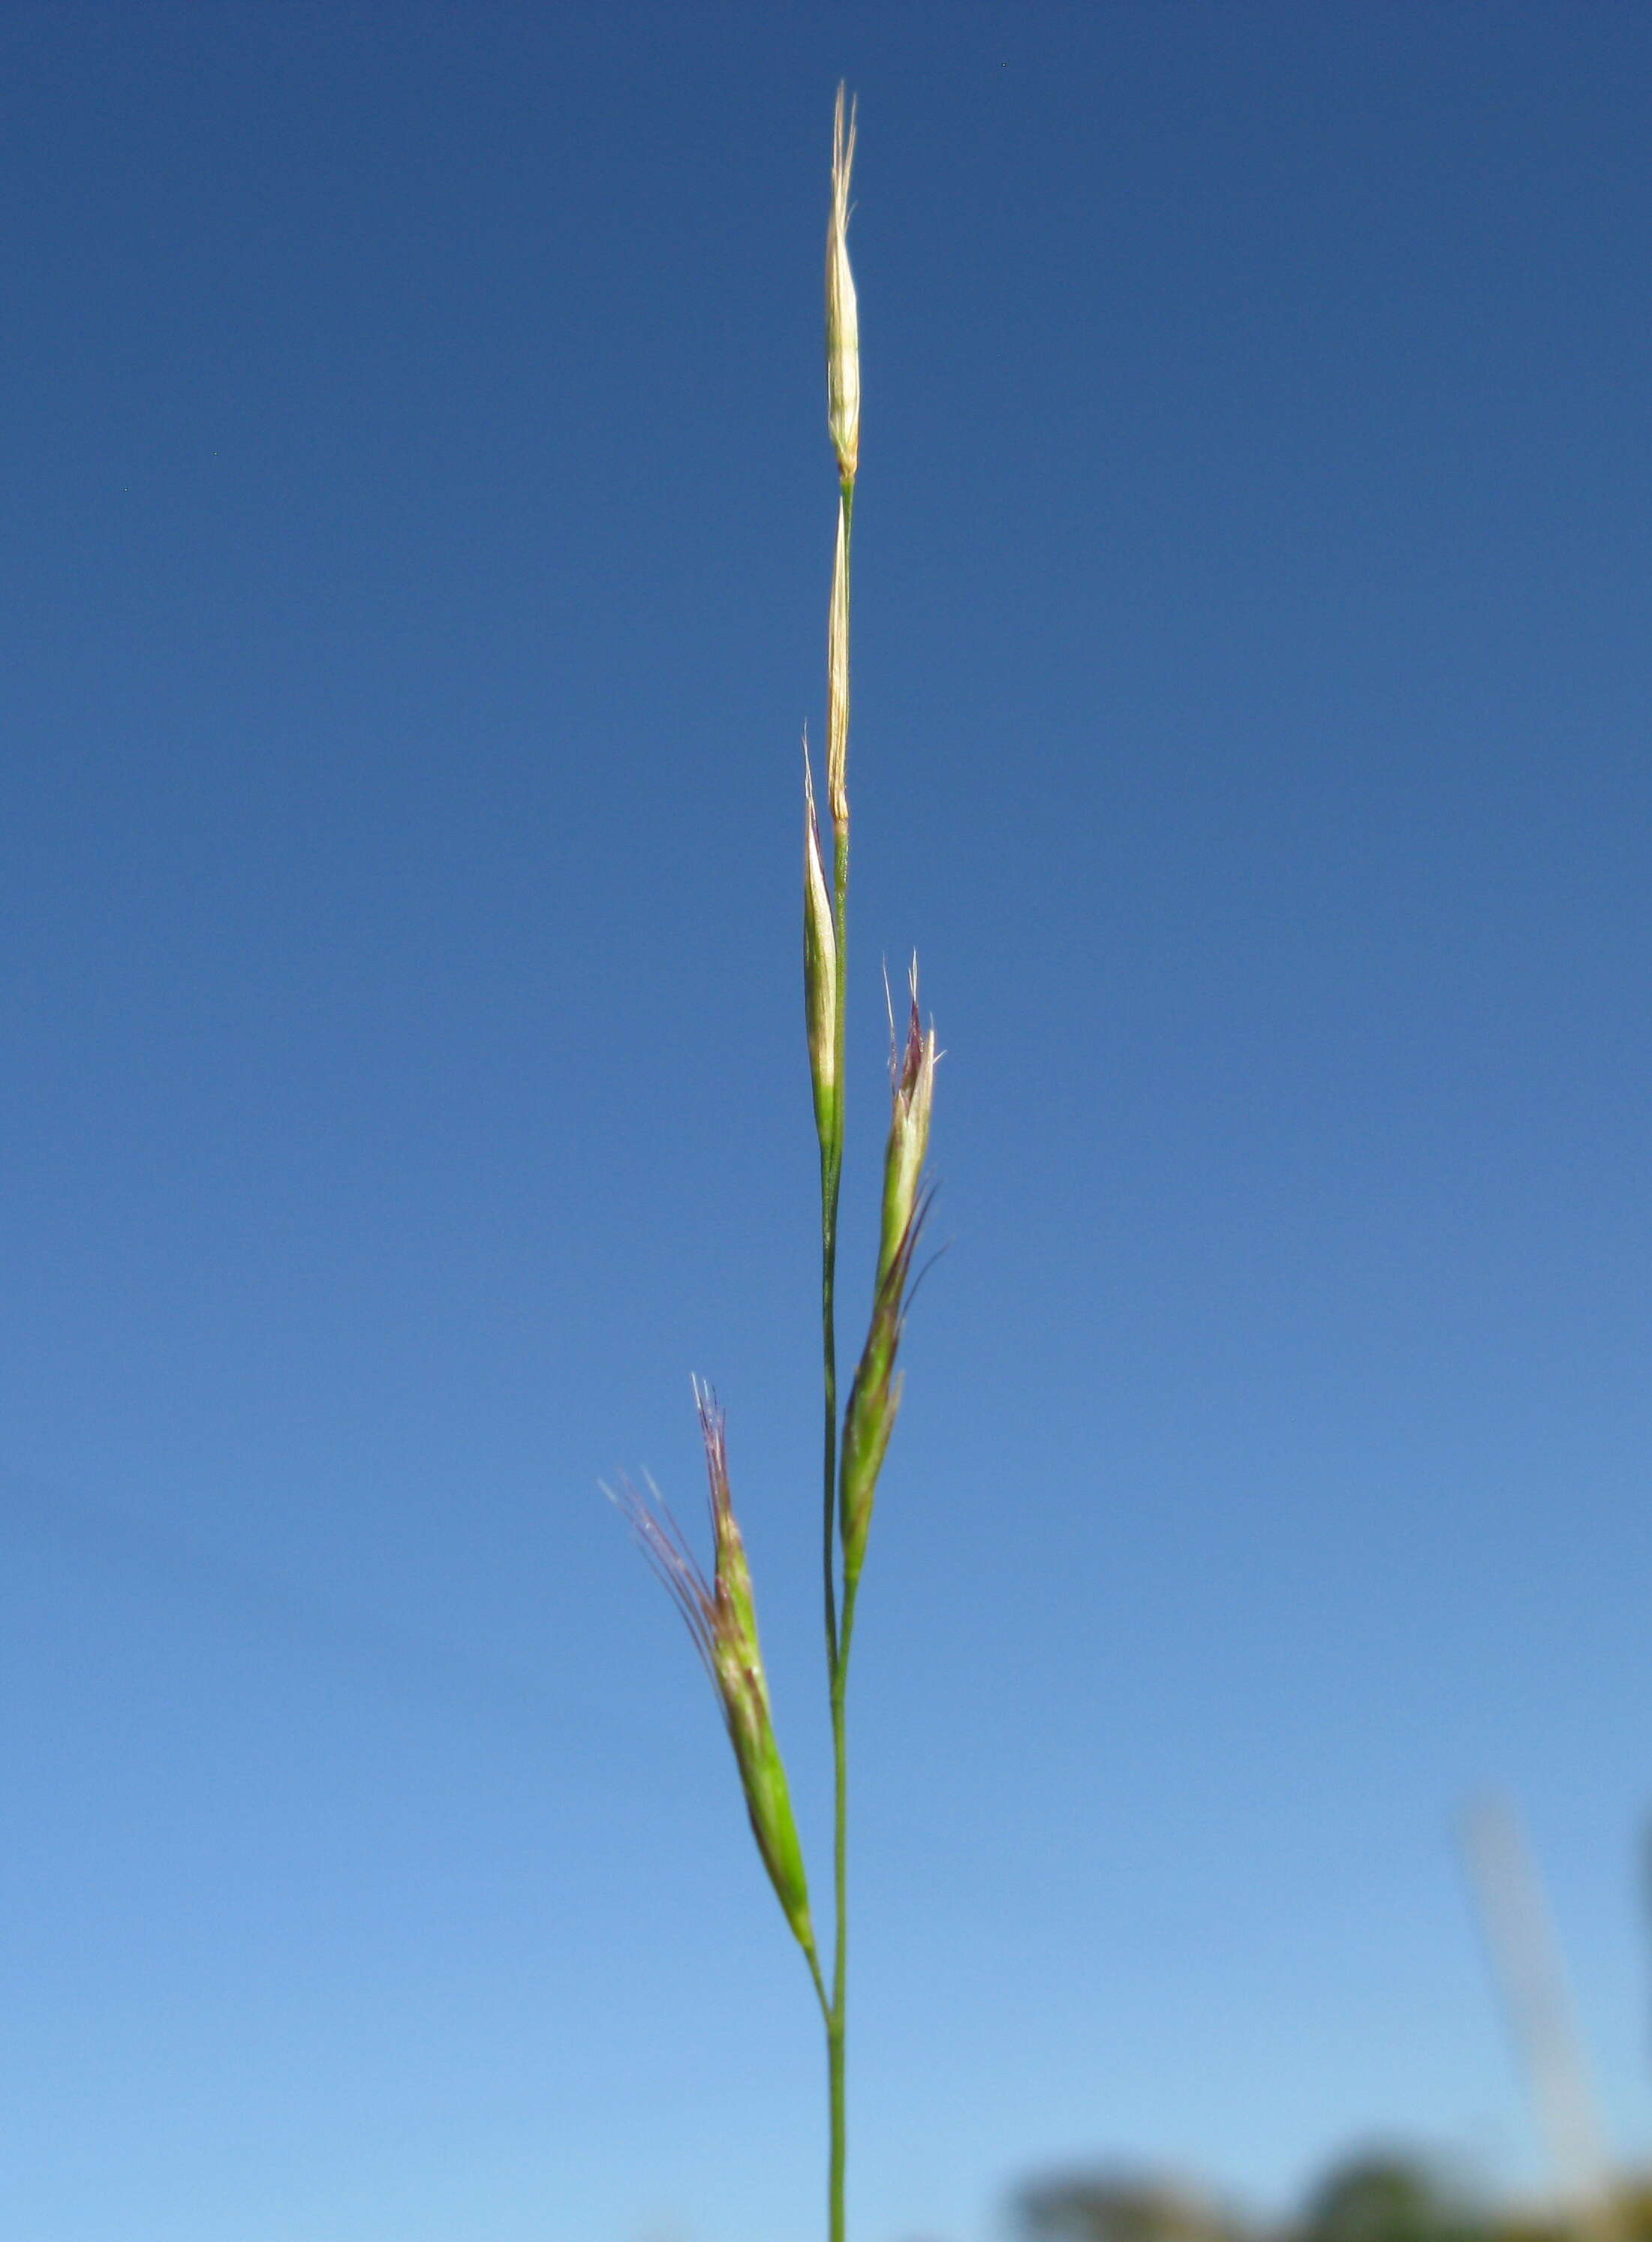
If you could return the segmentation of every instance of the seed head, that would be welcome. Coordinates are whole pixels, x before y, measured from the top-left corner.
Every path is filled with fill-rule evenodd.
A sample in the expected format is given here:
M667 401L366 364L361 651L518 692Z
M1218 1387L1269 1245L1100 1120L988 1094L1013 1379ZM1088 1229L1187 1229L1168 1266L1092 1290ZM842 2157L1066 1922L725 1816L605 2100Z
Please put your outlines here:
M918 1000L917 963L914 955L910 974L910 1010L903 1050L897 1034L890 1004L890 1071L892 1091L892 1119L886 1151L878 1279L881 1287L912 1222L929 1138L936 1067L939 1056L934 1027L923 1031Z
M806 1020L817 1131L823 1148L834 1143L839 1126L836 1077L836 945L831 901L824 872L806 735L803 745L805 788L804 916L804 976Z
M860 379L856 293L847 252L850 186L856 138L855 110L851 104L845 135L844 87L840 83L835 112L832 196L826 259L826 348L829 401L829 427L836 453L840 480L852 486L857 473L860 409Z
M846 789L846 767L850 709L849 691L849 551L847 509L840 493L828 636L828 800L835 833L840 836L847 831L849 815Z
M929 1196L922 1193L917 1202L894 1256L878 1284L870 1327L845 1412L843 1447L840 1517L845 1584L853 1585L861 1571L881 1466L891 1436L901 1399L902 1379L894 1370L910 1289L913 1258L928 1215Z
M732 1503L727 1465L724 1419L708 1389L695 1382L695 1393L706 1453L715 1557L713 1580L709 1583L653 1482L645 1495L626 1480L608 1493L629 1523L651 1566L675 1601L713 1684L737 1762L754 1836L789 1923L807 1955L816 1953L803 1863L782 1762L775 1735L759 1643L749 1570Z

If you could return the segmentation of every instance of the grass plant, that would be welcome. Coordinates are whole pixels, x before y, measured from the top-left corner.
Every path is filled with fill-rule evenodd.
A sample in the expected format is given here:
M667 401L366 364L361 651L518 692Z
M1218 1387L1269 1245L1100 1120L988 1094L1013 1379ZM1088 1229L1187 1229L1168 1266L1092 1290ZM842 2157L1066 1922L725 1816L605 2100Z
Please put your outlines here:
M840 84L836 108L826 265L826 352L829 427L837 469L838 502L828 624L826 803L832 836L829 879L804 734L803 982L808 1054L819 1149L823 1410L823 1562L825 1670L832 1744L834 1937L829 1980L814 1930L804 1863L771 1715L750 1577L730 1493L723 1416L707 1388L694 1387L708 1477L715 1567L708 1581L656 1489L622 1483L614 1494L649 1561L678 1605L713 1684L735 1754L757 1849L809 1971L825 2030L829 2109L828 2242L844 2242L849 1776L847 1688L857 1598L880 1472L900 1405L897 1353L930 1199L925 1167L937 1053L934 1030L923 1028L914 960L906 1024L898 1034L890 1006L892 1110L885 1151L878 1255L867 1333L840 1417L836 1342L837 1228L844 1144L844 1043L850 827L849 791L850 564L860 431L859 313L847 241L856 122Z

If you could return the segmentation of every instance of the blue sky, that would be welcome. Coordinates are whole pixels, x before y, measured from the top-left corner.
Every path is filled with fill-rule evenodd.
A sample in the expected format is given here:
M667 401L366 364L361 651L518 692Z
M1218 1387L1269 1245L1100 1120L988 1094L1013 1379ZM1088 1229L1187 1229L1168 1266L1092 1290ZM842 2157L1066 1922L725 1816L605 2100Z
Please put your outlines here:
M883 1118L882 957L917 945L946 1054L933 1157L950 1242L907 1342L909 1388L886 1472L856 1636L851 2219L856 2242L996 2242L1008 2190L1052 2165L1168 2163L1288 2205L1352 2140L1400 2137L1536 2185L1543 2172L1453 1849L1453 1819L1481 1785L1505 1786L1527 1816L1575 1978L1602 2104L1626 2159L1652 2157L1647 1935L1635 1857L1649 1811L1649 586L1652 582L1652 20L1632 8L1100 6L1090 9L72 8L14 4L1 16L0 2231L21 2242L802 2242L820 2232L823 2131L817 2018L749 1843L726 1744L678 1627L595 1484L648 1469L699 1517L690 1373L715 1381L729 1436L782 1738L817 1883L824 1872L827 1736L818 1676L813 1135L800 1023L797 736L819 733L834 490L819 366L830 97L845 75L862 103L852 240L862 299L846 1324L863 1312Z

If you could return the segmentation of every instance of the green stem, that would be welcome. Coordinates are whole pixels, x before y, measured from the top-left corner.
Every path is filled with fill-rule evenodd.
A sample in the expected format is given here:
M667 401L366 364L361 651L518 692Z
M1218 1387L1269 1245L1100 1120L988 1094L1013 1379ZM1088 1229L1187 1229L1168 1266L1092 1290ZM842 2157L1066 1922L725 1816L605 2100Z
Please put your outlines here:
M835 1273L838 1199L843 1157L847 991L846 911L849 859L848 825L834 818L834 927L836 943L835 1066L836 1111L833 1144L823 1148L823 1343L825 1377L824 1513L823 1553L828 1666L834 1759L834 1869L836 1930L832 1995L822 2003L827 2037L829 2122L829 2242L844 2242L845 2118L844 2027L847 1954L847 1756L845 1694L856 1588L845 1581L840 1635L835 1584L837 1481ZM844 519L845 608L847 612L854 487L852 480L841 485ZM844 710L844 738L847 742L848 707Z
M827 2026L830 2129L829 2191L829 2242L843 2242L846 2123L844 2051L846 1968L847 1761L843 1696L844 1667L841 1655L832 1695L835 1782L835 1878L836 1930L832 2004Z
M836 1361L835 1279L837 1220L844 1134L843 1123L847 968L846 916L849 856L848 826L834 820L835 1026L834 1036L835 1122L831 1136L821 1147L824 1403L823 1467L823 1595L829 1682L835 1680L839 1659L835 1581L837 1396ZM841 486L844 515L845 608L847 613L854 485L847 481ZM847 740L848 710L845 707L844 727Z
M835 1143L822 1144L823 1311L824 1398L823 1484L823 1575L826 1649L829 1681L836 1675L838 1661L835 1578L836 1393L835 1312L835 1272L837 1212L842 1150L841 1117ZM838 1092L840 1118L842 1092L840 1073Z
M830 2116L830 2147L829 2212L829 2242L843 2242L846 2111L844 2063L847 1957L847 1837L848 1769L846 1717L846 1689L857 1583L845 1583L838 1656L831 1692L835 1789L834 1869L836 1928L832 2000L827 2020Z
M817 1952L812 1945L804 1948L805 1957L823 2017L829 2032L831 2019L830 2003L819 1962Z

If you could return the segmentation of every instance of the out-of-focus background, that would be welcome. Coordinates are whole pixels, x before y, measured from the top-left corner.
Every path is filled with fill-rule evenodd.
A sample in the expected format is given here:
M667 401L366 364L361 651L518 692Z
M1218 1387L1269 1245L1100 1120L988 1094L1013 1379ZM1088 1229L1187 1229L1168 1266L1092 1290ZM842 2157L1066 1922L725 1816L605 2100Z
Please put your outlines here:
M1193 2242L1303 2226L1316 2242L1546 2233L1573 2185L1544 2145L1544 2062L1511 2032L1461 1817L1488 1785L1540 1876L1597 2162L1627 2183L1650 2160L1652 17L1644 9L1433 5L877 7L45 6L0 10L0 2234L19 2242L805 2242L822 2230L819 2024L682 1633L596 1488L648 1470L697 1520L691 1373L728 1408L736 1492L804 1837L823 1876L813 1141L799 1000L800 732L820 733L833 500L820 305L831 106L839 76L860 95L855 260L865 352L857 515L847 1348L864 1306L884 1114L880 966L917 947L945 1051L934 1142L949 1251L917 1299L856 1638L851 2216L856 2242Z

